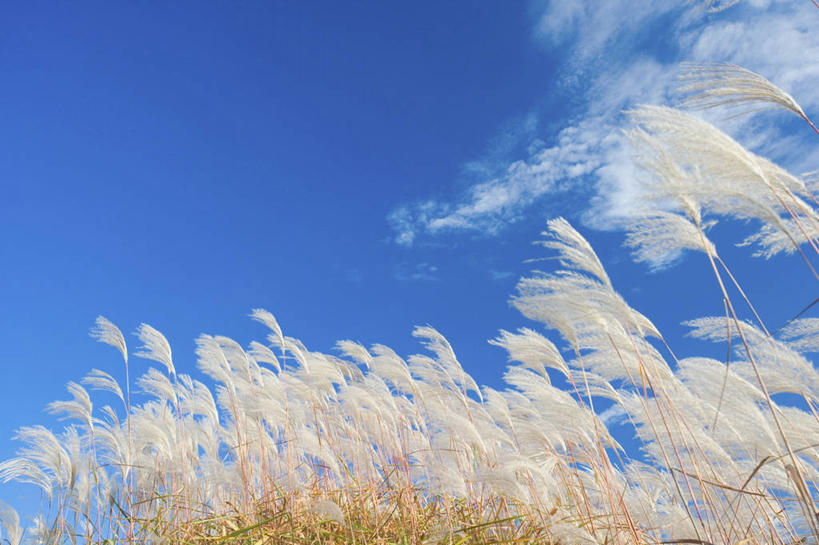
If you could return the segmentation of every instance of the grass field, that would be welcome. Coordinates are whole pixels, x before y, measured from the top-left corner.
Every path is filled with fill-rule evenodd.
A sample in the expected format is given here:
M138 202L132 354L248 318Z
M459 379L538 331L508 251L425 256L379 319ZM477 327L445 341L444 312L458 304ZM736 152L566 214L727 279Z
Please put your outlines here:
M819 376L809 355L819 352L819 319L799 317L774 332L769 329L708 237L714 219L749 220L757 229L742 242L764 258L797 252L812 275L819 250L819 213L804 180L745 149L720 129L691 114L689 109L733 106L785 108L816 129L794 99L760 76L731 65L687 66L682 82L685 110L649 105L630 112L635 160L644 172L644 213L629 226L626 240L636 260L666 267L681 251L696 252L721 292L725 314L687 321L693 336L727 345L731 358L676 358L655 325L621 298L591 246L573 226L561 218L550 220L541 246L562 268L521 279L512 303L521 313L554 334L550 339L538 330L501 331L492 342L509 352L504 391L480 386L463 368L446 338L430 326L414 330L426 353L405 358L385 346L339 341L337 356L313 351L282 331L272 313L256 309L251 316L270 330L266 338L245 347L226 337L203 335L196 340L200 380L175 369L170 346L160 332L145 324L138 328L139 346L131 352L117 326L100 316L91 336L119 351L128 376L123 385L99 369L68 385L69 399L51 403L48 409L71 423L58 434L40 426L19 428L15 438L23 444L16 458L0 463L0 479L31 483L42 490L44 510L33 526L24 530L12 508L0 507L5 542L68 543L352 543L359 544L476 543L629 544L684 543L778 544L818 542L819 520L816 506L819 478ZM629 426L643 450L640 456L621 446L608 428L614 421ZM132 380L129 361L135 355L158 365ZM90 391L102 391L116 406L94 404ZM796 403L779 404L777 394L799 396Z

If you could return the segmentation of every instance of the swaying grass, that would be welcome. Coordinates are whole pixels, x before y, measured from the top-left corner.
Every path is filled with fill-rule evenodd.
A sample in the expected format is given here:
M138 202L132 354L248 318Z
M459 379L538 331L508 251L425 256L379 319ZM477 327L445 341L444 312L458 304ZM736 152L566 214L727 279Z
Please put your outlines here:
M116 326L101 316L91 335L119 351L126 369L125 388L104 371L93 370L79 383L68 384L69 400L50 403L49 410L73 422L58 434L40 426L19 428L15 438L24 444L16 458L0 463L0 479L28 482L41 488L47 508L24 533L13 510L0 504L0 517L9 543L250 543L335 544L500 543L605 544L693 543L776 544L816 542L819 530L816 505L819 476L819 375L807 355L819 351L819 319L798 319L772 335L706 234L718 217L752 219L761 227L743 242L758 245L762 257L798 250L810 270L818 254L819 216L803 181L750 152L714 126L679 110L644 106L630 113L636 126L630 136L646 174L644 215L630 226L627 242L638 260L666 267L684 250L700 252L722 294L726 314L687 321L693 336L730 345L732 359L676 358L656 327L618 294L592 247L565 219L550 220L543 245L557 255L564 269L521 279L513 304L525 315L559 334L554 342L535 330L503 331L492 342L509 352L505 391L476 385L443 335L428 326L414 331L428 353L404 359L386 346L338 342L340 357L313 351L285 333L271 313L256 309L251 316L270 330L264 342L252 342L247 349L227 337L203 335L197 340L198 367L209 379L206 383L176 371L170 346L160 332L143 323L136 331L141 346L132 354L159 363L134 381L142 396L133 404L126 339ZM768 100L809 120L796 102L763 78L736 67L692 68L690 90L703 107ZM640 460L619 445L600 416L604 408L630 425L646 456ZM95 406L87 388L112 394L120 406ZM798 394L805 402L798 407L777 404L776 394ZM551 382L559 374L566 389Z

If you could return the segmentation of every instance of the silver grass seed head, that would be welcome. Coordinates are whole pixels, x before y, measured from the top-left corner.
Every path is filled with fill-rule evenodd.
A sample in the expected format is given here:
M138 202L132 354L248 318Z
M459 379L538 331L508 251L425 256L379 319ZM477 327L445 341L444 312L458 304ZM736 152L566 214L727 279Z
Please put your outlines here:
M2 541L7 541L12 545L21 545L23 538L24 531L19 524L19 515L15 510L5 503L0 500L0 525L4 530L7 537Z
M343 525L345 521L344 513L340 507L333 501L327 498L322 498L309 505L308 510L325 520L331 520Z
M60 419L72 418L80 421L86 424L89 428L93 428L92 409L92 403L88 392L80 385L72 381L67 384L67 389L74 399L67 401L56 401L49 403L46 410L50 413L60 415Z
M647 186L649 196L659 199L672 197L684 206L684 197L691 198L696 211L701 206L705 213L729 216L740 220L753 219L762 222L763 226L759 233L750 237L744 242L759 244L762 248L759 254L767 256L798 246L802 237L793 232L784 216L793 211L807 220L799 223L818 223L815 210L797 195L810 196L804 182L771 162L748 151L732 138L707 122L678 110L654 106L643 106L628 113L639 128L632 140L647 158L643 165L655 174L656 180ZM692 218L697 223L695 214Z
M490 340L489 343L503 348L509 353L509 361L518 361L528 368L548 378L546 367L556 369L566 377L570 377L570 371L561 353L552 342L540 334L528 328L520 328L517 334L502 330L497 338Z
M648 262L653 269L659 269L664 267L675 260L681 251L686 250L701 251L713 256L717 255L715 245L707 238L700 228L689 219L681 215L662 211L656 211L651 214L635 218L629 224L625 245L634 249L632 254L636 262Z
M148 324L142 323L136 331L136 335L143 344L140 350L134 355L144 358L163 364L171 375L175 375L175 369L172 360L172 355L171 348L166 338L157 330Z
M23 483L33 484L43 490L50 502L53 496L54 486L50 476L33 461L23 456L9 459L0 463L0 481L3 482L15 481Z
M256 341L251 341L247 354L256 360L256 362L264 363L268 363L274 366L277 372L281 372L281 366L277 357L270 348Z
M336 343L336 348L346 356L364 365L369 369L372 361L373 357L364 346L359 343L349 340L341 340Z
M799 216L799 225L791 219L779 218L777 222L763 225L759 230L743 239L737 246L749 246L754 245L758 247L751 256L767 259L779 254L792 254L797 250L799 241L805 239L804 233L814 241L819 235L819 221L806 221L806 218Z
M127 363L128 356L126 344L123 336L121 332L114 324L101 315L96 318L95 327L90 330L90 336L103 343L108 344L118 349Z
M272 332L272 333L268 339L284 349L285 340L283 335L282 330L273 314L264 309L258 308L253 310L250 316L255 320L267 326Z
M124 403L125 399L121 388L115 379L109 374L103 371L97 369L93 369L80 381L84 384L91 387L92 389L106 391L113 393Z
M600 260L587 240L564 218L559 217L549 220L547 224L549 231L542 233L551 237L551 239L539 242L538 244L557 251L564 267L580 270L590 273L608 287L613 286Z
M176 391L173 385L167 377L157 369L152 367L147 372L137 379L137 384L143 393L153 396L162 403L169 401L176 405L177 399Z
M819 318L803 318L794 320L780 330L780 337L786 339L787 344L797 351L809 353L814 353L819 352Z
M731 106L738 107L750 105L759 105L763 108L779 108L791 111L804 119L807 117L803 110L793 97L762 76L740 66L728 63L712 64L682 63L683 72L679 79L684 83L678 90L683 93L691 93L683 100L682 105L700 109L707 109L723 106ZM745 111L736 115L750 112Z

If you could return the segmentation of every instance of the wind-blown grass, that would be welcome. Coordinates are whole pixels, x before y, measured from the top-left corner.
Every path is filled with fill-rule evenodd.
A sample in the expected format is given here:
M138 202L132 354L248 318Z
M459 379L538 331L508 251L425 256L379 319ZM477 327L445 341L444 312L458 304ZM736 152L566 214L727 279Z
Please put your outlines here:
M139 348L130 353L120 329L101 316L91 336L118 349L128 370L128 353L160 363L134 381L142 396L133 404L129 373L124 386L99 369L68 385L70 399L51 403L48 409L72 422L57 434L39 425L20 428L15 437L23 445L15 458L0 463L0 479L28 482L41 489L48 509L24 532L14 510L0 503L0 518L9 543L297 543L720 543L779 544L816 541L819 470L819 375L808 356L819 349L819 321L799 318L772 335L705 233L718 217L752 219L762 227L744 242L758 244L763 257L799 250L809 267L815 257L819 218L803 181L749 151L715 127L680 110L644 106L630 113L636 125L631 137L646 175L646 215L630 226L627 242L638 260L667 266L680 251L697 251L722 292L726 315L688 320L693 336L731 346L730 362L698 357L677 360L652 322L620 297L590 243L562 217L549 221L542 245L558 256L562 269L522 278L512 303L526 316L558 334L552 341L536 330L502 331L491 342L509 352L504 391L478 385L462 366L445 336L429 326L414 331L427 353L403 358L386 346L339 341L338 356L314 351L285 333L271 313L256 309L251 316L270 330L265 339L244 347L228 337L203 335L197 339L198 370L208 378L200 380L175 368L167 339L146 323L138 327ZM600 415L620 414L642 445L644 458L622 449ZM696 84L709 102L727 94L703 90L723 79L719 73ZM113 393L119 406L96 406L88 390ZM783 406L773 398L782 392L802 396L800 406ZM561 374L568 388L557 386L553 373Z

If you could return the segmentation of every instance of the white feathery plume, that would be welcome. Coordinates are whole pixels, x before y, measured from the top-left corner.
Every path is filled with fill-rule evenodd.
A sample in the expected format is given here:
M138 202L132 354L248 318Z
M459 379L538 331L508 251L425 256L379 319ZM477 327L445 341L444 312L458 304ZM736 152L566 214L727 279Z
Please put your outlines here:
M813 364L796 352L791 350L785 345L771 339L750 348L758 365L760 375L770 393L789 393L801 395L811 398L815 401L819 401L819 374ZM750 362L741 359L734 366L737 374L750 381L757 379ZM744 349L737 348L736 350L744 353Z
M783 169L747 150L732 138L709 123L685 112L671 108L658 106L642 106L628 113L634 123L643 129L683 169L696 169L699 178L707 182L698 185L697 191L707 192L703 195L709 199L708 206L715 207L724 206L729 214L734 199L740 199L743 195L756 198L773 207L781 207L776 197L786 195L786 190L795 194L808 195L805 183Z
M21 545L22 543L24 531L19 524L19 515L15 510L5 503L0 500L0 525L4 530L7 536L6 540L11 545Z
M268 327L273 333L267 338L271 343L283 348L285 342L282 330L274 316L269 311L259 308L252 310L251 316L252 318Z
M317 352L310 352L305 350L304 355L305 361L309 361L309 371L308 375L311 386L321 390L322 394L332 397L335 392L334 385L340 385L346 382L344 371L345 367L340 359Z
M72 381L67 384L66 388L73 398L71 401L56 401L52 402L47 405L47 411L52 414L62 415L60 419L69 418L73 418L82 422L91 429L93 427L92 410L92 403L88 392L80 385Z
M683 167L675 158L665 143L642 128L638 127L630 130L625 133L635 154L634 158L635 164L652 176L648 178L639 178L638 181L644 191L640 197L644 208L650 210L668 210L678 206L697 226L701 223L701 207L695 196L703 192L705 182L695 169Z
M109 374L103 371L96 369L92 369L82 380L81 382L96 390L107 391L116 395L125 404L125 398L121 388L116 380Z
M516 474L515 467L504 464L503 466L483 468L476 473L476 481L478 486L482 487L490 494L509 498L516 502L529 503L529 495L527 491L518 480Z
M814 217L806 218L800 215L800 226L790 219L781 218L775 226L768 224L763 225L757 232L746 237L738 246L749 246L755 244L760 247L751 254L755 257L770 258L781 253L793 254L797 248L794 242L804 237L803 232L810 238L814 240L819 240L819 222Z
M478 403L470 399L470 412L471 418L487 446L487 456L491 456L493 459L497 457L499 452L505 451L509 448L514 448L514 442L507 429L494 419L483 403Z
M373 357L364 346L359 343L349 340L341 340L336 343L336 348L348 357L360 363L369 368L372 361Z
M724 449L731 454L731 459L737 463L752 456L755 451L766 450L777 443L776 431L762 407L765 399L764 395L754 383L736 373L735 364L728 367L721 362L707 358L696 357L679 360L680 369L677 375L686 385L691 393L692 398L680 399L678 405L684 408L688 425L692 427L698 425ZM709 457L713 462L718 459L716 449L710 449ZM698 406L704 407L705 411L697 411ZM682 397L681 393L677 392L678 399ZM707 442L700 440L700 446Z
M487 447L484 438L475 425L467 416L461 414L452 407L444 404L435 403L428 406L431 410L430 417L435 424L439 427L442 433L436 434L435 440L444 450L454 444L463 446L470 450L474 449L481 453L486 453Z
M244 357L250 372L251 381L256 389L263 384L263 369L264 369L254 357L243 350Z
M364 372L355 363L329 355L324 356L334 361L339 371L343 376L346 381L360 381L364 376Z
M167 376L155 368L150 367L147 372L137 379L137 384L143 393L154 396L159 401L163 403L170 402L175 405L177 401L176 389Z
M119 468L123 477L122 483L126 482L124 477L130 466L129 460L130 454L126 432L123 429L116 411L107 404L101 410L106 419L97 419L94 438L98 455L101 461L110 463Z
M384 409L388 408L380 401L384 398L364 385L354 385L350 384L342 388L339 394L339 399L342 407L344 407L347 414L361 418L365 412L371 411L375 413L389 425L394 425L393 412Z
M172 354L170 346L166 338L157 330L144 322L138 328L136 333L139 339L143 344L140 351L136 352L135 355L144 358L163 364L171 375L175 375L175 370L172 358Z
M271 364L276 368L277 372L281 372L281 366L278 359L271 349L264 345L256 341L252 341L249 346L248 355L252 357L258 362Z
M513 423L508 403L503 393L489 387L483 387L484 403L486 410L495 421L500 425L504 427L507 431L513 429Z
M609 541L601 541L598 539L583 526L562 520L558 520L548 525L548 529L550 540L556 543L570 543L574 545L603 545Z
M537 244L556 250L563 266L572 269L585 271L593 275L608 287L612 287L611 282L601 262L591 246L585 238L571 226L569 222L561 217L548 220L547 225L549 230L540 234L552 237L549 239L537 242Z
M640 128L629 130L627 135L636 153L635 162L652 177L639 180L644 192L641 197L642 205L636 215L628 221L626 245L636 249L631 253L637 262L647 262L653 270L664 268L679 258L684 250L704 251L716 257L716 246L705 236L705 231L714 225L716 221L703 223L700 203L703 193L707 193L706 185L696 168L684 168L679 164L661 141Z
M44 515L41 513L32 518L32 525L27 529L28 537L27 542L36 545L48 545L58 543L62 534L60 527L51 525L45 520Z
M414 381L406 361L395 353L392 349L383 345L377 344L372 346L372 352L374 356L370 363L371 372L375 373L383 379L390 382L399 392L410 393L414 393Z
M786 341L789 346L798 351L808 353L819 353L819 318L801 318L793 321L781 329L780 334Z
M281 346L283 353L286 352L290 354L304 371L309 374L310 372L310 365L307 356L307 350L299 340L291 337L286 337L281 340Z
M501 329L499 337L492 339L488 343L504 348L509 354L509 361L517 361L523 364L525 368L531 369L548 379L545 367L554 368L568 378L572 375L561 353L553 343L539 333L527 328L519 328L517 335Z
M18 429L13 438L23 442L26 446L17 452L19 456L29 460L41 468L51 479L52 487L58 487L65 486L71 482L74 473L72 460L59 439L49 430L42 425L35 426L25 426Z
M59 439L68 454L71 461L71 471L68 488L68 495L82 511L87 511L92 478L89 472L91 459L89 451L83 448L84 440L74 426L70 426L60 435Z
M192 415L197 415L204 416L212 422L218 424L219 420L219 412L211 391L207 386L199 381L193 380L186 391L185 395L180 395L180 405L182 410Z
M622 297L610 288L586 275L579 274L573 271L560 271L552 275L541 275L521 279L517 287L519 295L512 300L514 306L526 316L556 329L576 347L579 343L579 339L591 329L596 329L610 322L615 321L625 324L634 329L640 336L649 335L660 337L659 331L648 318L631 308Z
M294 440L294 447L298 450L305 461L312 466L319 462L329 470L336 476L342 475L338 460L330 449L326 441L321 443L315 429L303 427L296 429Z
M308 506L308 511L317 515L325 520L331 520L343 525L345 521L343 512L337 504L331 500L326 498L322 498Z
M177 441L177 426L165 403L150 401L133 409L132 426L138 467L144 463L148 468L152 464L156 464L157 460L169 461L173 458ZM144 479L153 479L151 472L138 472Z
M573 368L585 367L608 381L623 381L627 383L639 381L640 373L646 373L651 379L660 379L665 383L673 380L673 372L658 350L646 340L628 331L619 321L609 321L600 324L581 338L580 349L590 351L582 356L582 363L579 359L571 363Z
M682 250L692 250L705 252L713 256L717 255L715 245L706 238L702 230L690 220L682 215L661 211L657 211L647 215L638 217L630 220L625 245L634 249L632 253L636 262L648 262L652 269L659 269L667 266L678 258Z
M771 337L748 322L739 322L742 328L743 335L753 356L766 387L772 393L793 393L808 396L819 401L819 373L811 362L787 344ZM690 335L715 342L724 342L728 340L729 331L732 338L737 339L739 335L734 321L727 323L725 317L707 317L683 322L692 328ZM757 382L744 343L738 343L734 347L738 360L731 364L735 372L750 382Z
M101 315L97 317L95 327L90 331L90 335L94 338L103 343L108 344L118 349L127 363L128 356L126 344L123 336L120 330L112 323Z
M690 526L684 526L687 516L684 509L677 500L670 484L673 477L668 472L650 464L632 460L624 467L623 478L632 485L623 488L625 492L623 500L628 506L630 514L643 524L647 528L668 528L671 535L684 535L683 532L690 532Z
M677 90L683 93L692 93L683 100L682 105L702 109L708 109L721 106L729 106L740 107L748 105L759 105L763 108L779 108L789 110L810 123L807 115L793 97L762 76L738 65L727 63L712 64L682 63L683 73L680 78L685 84Z
M566 441L570 441L594 451L596 442L596 429L605 445L616 447L617 443L610 435L594 413L587 409L580 407L570 394L549 384L544 378L529 370L519 366L512 366L504 373L504 381L522 392L525 397L527 410L533 410L532 416L519 420L516 424L521 427L524 423L536 426L539 435L548 440L548 444L554 448L564 449ZM518 402L510 407L513 413L524 409L519 397ZM518 428L514 433L519 436L522 428ZM536 420L532 421L533 415L537 415Z
M729 338L737 339L739 334L736 321L727 319L723 316L708 316L685 321L681 324L691 328L691 331L687 334L693 337L706 340L713 342L726 342ZM744 321L738 321L741 327L745 336L750 343L758 342L764 340L767 336L751 324Z
M414 380L415 390L421 398L426 392L435 397L446 396L450 397L459 395L463 402L463 393L460 389L457 383L436 360L428 356L416 354L408 358L408 368Z
M54 492L54 487L51 479L47 473L38 466L35 462L24 457L16 457L0 462L0 481L4 482L15 481L23 483L33 484L41 489L47 496L50 501Z
M521 279L517 287L520 296L513 298L513 304L525 315L557 329L562 335L576 346L579 338L590 324L605 324L613 320L627 325L637 331L640 336L647 335L660 336L655 326L644 316L630 307L622 297L614 290L601 262L587 241L563 219L559 218L549 223L549 227L557 230L554 235L557 241L545 241L544 245L559 251L563 265L575 267L592 275L581 274L575 271L563 271L550 275L541 274L533 277Z
M284 421L286 416L286 412L283 402L283 394L281 386L281 381L268 369L263 369L261 384L253 386L247 393L242 403L251 417L267 421L274 427L278 426L280 422Z
M238 380L241 379L249 382L253 380L253 376L249 359L240 344L234 340L228 337L214 334L213 339L217 343L231 370L234 374L234 379Z
M687 198L697 215L700 205L706 213L720 214L740 219L758 219L767 229L779 231L796 247L802 237L795 238L783 217L795 215L801 218L799 222L807 230L810 238L815 231L819 216L799 195L810 196L804 182L771 162L748 151L733 139L709 123L681 111L665 107L643 106L628 113L640 129L632 133L632 141L650 152L644 166L656 174L657 179L647 190L655 198L672 195L684 207ZM774 239L763 230L763 236L757 238L763 243ZM687 211L693 222L698 223L698 218Z
M442 334L433 328L428 326L416 326L411 334L415 337L422 339L422 343L424 347L434 353L437 357L437 362L447 374L450 377L461 387L466 390L474 391L480 398L481 394L480 390L472 377L464 371L455 354L450 344Z
M704 160L712 150L702 149L695 155L687 154L677 141L670 140L654 127L655 134L650 134L639 127L627 133L637 155L635 159L641 168L651 174L652 178L639 180L645 192L641 195L643 206L639 214L646 216L682 211L702 238L708 240L703 233L716 222L702 222L700 207L704 206L711 212L744 219L755 218L763 222L763 226L758 233L747 238L743 244L757 242L766 248L754 255L768 255L782 251L793 251L798 245L798 228L791 220L783 218L785 199L790 201L791 212L800 216L801 230L816 232L819 219L815 211L794 193L809 195L804 183L765 159L752 154L718 130L691 116L677 119L677 125L699 125L682 132L708 132L707 126L712 130L713 143L722 142L731 157L723 163L739 162L740 168L730 173L711 170ZM691 230L678 221L679 239L689 248L703 250L712 247L711 243L695 243ZM657 243L669 242L669 260L680 250L674 240L664 237ZM670 117L681 112L669 109L661 109L653 114ZM628 227L633 231L640 232L639 217ZM758 187L753 192L742 184ZM703 169L709 173L708 180L703 175ZM776 182L772 186L768 179Z
M798 445L802 445L809 448L803 448L800 452L800 456L804 458L806 462L812 466L811 470L815 472L819 469L819 445L816 444L816 437L819 437L819 420L813 414L798 407L780 405L779 409L784 415L784 420L787 432L793 443Z
M805 184L807 189L811 195L815 195L819 190L819 169L814 171L809 172L801 174L801 178Z
M198 357L197 365L201 371L213 379L226 385L233 389L233 383L231 370L227 360L217 341L210 335L202 334L195 340L197 348L195 352Z

